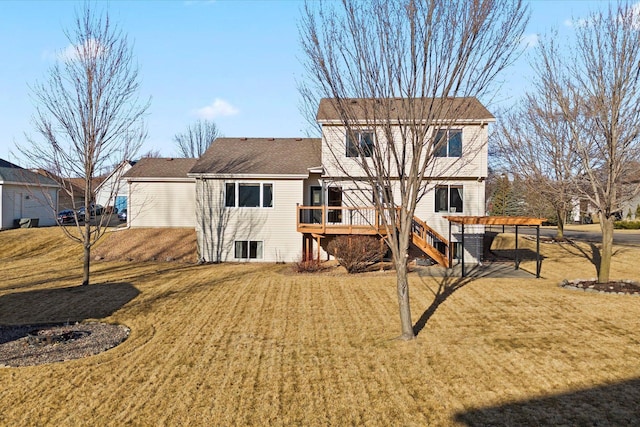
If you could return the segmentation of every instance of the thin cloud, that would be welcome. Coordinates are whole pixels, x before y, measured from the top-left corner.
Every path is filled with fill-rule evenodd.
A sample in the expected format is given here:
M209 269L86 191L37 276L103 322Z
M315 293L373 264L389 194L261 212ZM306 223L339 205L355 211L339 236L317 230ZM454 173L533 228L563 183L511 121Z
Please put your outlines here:
M49 60L72 61L76 61L85 56L94 56L98 57L103 55L107 51L105 47L100 45L98 40L94 39L88 39L83 44L75 45L71 44L62 50L54 52L48 51L43 52L42 58Z
M521 42L523 45L525 49L535 48L538 44L539 38L538 34L528 34L530 35L526 35L521 38Z
M587 19L581 18L579 19L567 19L564 21L564 25L570 28L575 28L573 27L579 28L584 27L587 25L588 21Z
M198 109L193 112L198 117L202 119L213 119L218 117L231 116L238 114L239 110L228 102L222 99L216 98L211 104L204 107Z

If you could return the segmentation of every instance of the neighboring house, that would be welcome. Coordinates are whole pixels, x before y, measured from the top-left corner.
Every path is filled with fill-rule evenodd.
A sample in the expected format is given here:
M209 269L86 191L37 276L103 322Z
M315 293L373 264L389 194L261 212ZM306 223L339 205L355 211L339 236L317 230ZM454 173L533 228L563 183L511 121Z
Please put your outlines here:
M195 189L195 179L187 176L188 171L195 165L197 159L183 158L144 158L140 160L123 175L129 186L128 200L127 225L131 227L195 227L196 206Z
M22 168L5 160L0 159L0 229L14 228L19 220L25 218L37 219L40 226L56 225L56 212L58 205L58 184L50 178Z
M47 177L55 181L60 187L58 194L58 211L67 210L76 210L83 206L84 206L84 179L80 178L61 178L43 169L38 169L33 171Z
M249 260L253 261L290 262L300 258L302 254L301 236L296 227L297 205L313 202L306 196L321 185L321 140L317 138L218 138L201 157L188 175L196 179L196 225L199 253L203 261L211 262Z
M112 170L112 172L95 188L95 203L105 207L112 206L119 212L127 208L127 201L129 192L128 183L123 177L125 173L131 169L135 162L126 160Z
M627 178L628 191L633 195L629 200L624 203L621 212L622 218L627 219L640 220L640 217L636 214L640 208L640 163L635 163L632 168L633 170Z
M381 230L371 201L374 191L364 180L357 182L344 174L344 167L354 176L363 176L353 158L355 154L339 115L328 98L320 101L317 118L322 127L322 139L285 138L219 138L209 148L188 175L196 179L196 224L199 252L203 261L214 262L235 260L289 262L298 260L311 254L327 255L323 249L331 238L343 234L378 234ZM443 265L448 265L449 229L453 243L460 239L458 224L450 226L447 216L484 216L487 157L488 123L496 120L476 98L448 98L442 102L452 103L452 110L465 114L442 132L447 144L439 151L429 175L424 177L428 190L416 208L414 243L416 247ZM356 134L357 144L384 144L384 137L366 113L376 101L371 99L353 99L351 103L360 103L362 116L354 118L362 131ZM484 226L477 225L466 228L465 243L466 261L477 262L481 257Z

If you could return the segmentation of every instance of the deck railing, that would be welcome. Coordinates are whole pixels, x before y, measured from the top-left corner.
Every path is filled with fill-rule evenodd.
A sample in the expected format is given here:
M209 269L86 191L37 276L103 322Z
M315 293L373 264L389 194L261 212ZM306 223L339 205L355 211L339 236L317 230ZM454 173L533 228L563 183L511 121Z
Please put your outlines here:
M307 232L323 234L386 234L386 229L383 221L377 209L373 207L351 207L341 206L337 207L327 206L298 206L297 230L301 232ZM387 215L386 221L390 221L390 215Z
M385 213L384 221L376 207L366 207L298 206L297 228L298 232L322 235L357 234L379 235L384 236L388 233L385 225L391 222L390 212ZM442 236L424 222L415 216L412 221L412 237L414 244L442 265L449 266L449 242Z
M425 247L429 246L437 250L441 254L444 259L449 260L449 244L447 240L424 222L420 219L414 216L412 223L412 230L414 241L419 246Z

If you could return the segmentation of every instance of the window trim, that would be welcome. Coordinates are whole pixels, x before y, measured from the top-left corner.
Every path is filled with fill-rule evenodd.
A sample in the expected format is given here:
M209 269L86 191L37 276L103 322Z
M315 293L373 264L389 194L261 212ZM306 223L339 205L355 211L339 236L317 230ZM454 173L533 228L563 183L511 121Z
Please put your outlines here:
M464 213L464 185L460 184L443 184L435 186L434 197L434 211L437 213L444 213L453 214ZM452 189L460 189L460 200L461 208L459 211L456 206L452 207ZM442 189L446 189L446 209L439 209L439 200L438 196L439 194L439 190L444 190Z
M254 181L227 181L225 184L225 193L224 198L225 208L259 209L274 209L274 182ZM259 186L259 201L258 206L240 206L240 185ZM270 205L265 206L265 189L269 187L271 188L271 196ZM234 192L230 198L229 188L233 185Z
M368 158L372 157L375 148L376 140L376 135L374 130L368 130L364 129L366 130L362 130L351 132L356 138L358 142L358 146L354 145L350 137L349 133L346 134L345 145L345 156L348 158L356 158L363 157ZM371 145L363 145L363 134L371 134ZM365 146L369 148L364 149Z
M463 129L453 128L448 128L444 129L440 128L436 133L434 141L434 157L439 158L461 158L463 151ZM459 155L451 155L451 148L452 134L460 134L460 142ZM441 146L437 146L441 137L438 136L442 133L446 133L447 142Z

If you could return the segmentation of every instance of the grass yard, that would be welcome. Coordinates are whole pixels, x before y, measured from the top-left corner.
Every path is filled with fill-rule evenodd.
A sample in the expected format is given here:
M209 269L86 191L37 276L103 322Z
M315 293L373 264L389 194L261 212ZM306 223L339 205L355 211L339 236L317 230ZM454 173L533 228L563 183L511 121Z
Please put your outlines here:
M208 265L128 261L94 262L91 286L77 289L81 279L81 249L64 240L59 229L7 230L0 233L0 324L95 320L125 324L132 329L130 337L118 347L92 357L53 364L18 368L0 368L0 425L382 425L422 426L427 425L639 425L640 416L640 298L570 291L557 287L560 280L595 276L592 246L543 245L542 279L459 279L410 274L413 319L426 321L417 339L409 343L392 339L400 332L393 272L349 276L336 270L316 275L296 275L289 266L236 264ZM616 247L612 277L640 279L640 248ZM513 247L513 236L501 235L494 243L498 249ZM534 261L524 261L521 267L533 271ZM523 240L520 247L534 244Z

